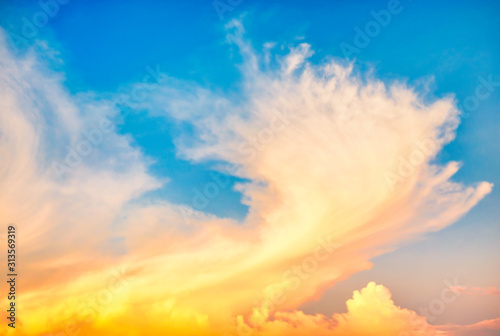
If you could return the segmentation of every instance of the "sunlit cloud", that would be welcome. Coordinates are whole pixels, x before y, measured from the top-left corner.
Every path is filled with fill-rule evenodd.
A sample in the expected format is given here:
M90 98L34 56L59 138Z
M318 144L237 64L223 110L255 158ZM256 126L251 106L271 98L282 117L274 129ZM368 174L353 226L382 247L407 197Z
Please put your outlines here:
M330 336L383 335L432 335L436 334L436 328L428 324L424 317L418 316L415 312L401 308L395 305L391 298L391 294L387 288L372 282L361 290L354 292L352 299L347 301L347 313L341 314L335 314L330 318L320 314L312 315L307 315L300 311L286 312L278 312L270 319L260 323L255 323L255 328L253 332L251 327L243 323L239 326L240 330L245 330L242 334L271 335L326 335Z
M291 49L287 56L266 58L244 38L242 26L237 20L228 25L228 40L239 48L242 56L240 92L225 93L169 78L140 105L156 116L174 118L196 130L175 139L179 157L192 161L231 165L233 174L246 180L236 186L250 212L242 222L193 210L187 226L183 208L161 200L144 203L139 196L168 182L148 174L149 159L131 144L133 140L110 127L105 139L63 178L54 173L53 162L59 162L83 140L87 131L119 117L110 98L94 93L69 94L60 75L54 73L32 53L22 58L11 55L3 37L0 43L1 71L0 114L1 189L0 210L4 219L21 227L24 247L20 249L25 274L33 276L19 278L28 301L20 302L21 322L27 335L79 331L86 335L143 334L147 324L149 335L212 335L245 333L244 328L263 335L300 334L298 330L315 330L314 335L396 335L404 331L423 336L434 327L415 329L410 320L426 325L425 319L393 304L389 290L372 282L347 302L348 312L328 318L320 315L312 316L294 310L305 302L319 298L325 290L354 273L371 268L370 259L432 231L440 230L460 218L491 190L492 185L484 181L470 187L450 180L461 165L453 161L440 166L434 159L443 146L453 140L460 116L452 97L439 98L397 82L387 84L367 74L357 74L354 65L331 59L319 66L307 62L314 51L305 43ZM110 241L118 241L119 248L110 247Z

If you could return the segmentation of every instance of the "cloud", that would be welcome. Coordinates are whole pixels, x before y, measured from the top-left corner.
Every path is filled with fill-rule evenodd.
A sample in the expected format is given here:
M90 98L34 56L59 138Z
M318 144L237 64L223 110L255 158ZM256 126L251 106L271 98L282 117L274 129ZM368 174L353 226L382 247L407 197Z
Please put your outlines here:
M479 296L500 295L500 291L495 287L494 286L488 287L466 286L453 286L449 288L450 291L454 291L470 295L477 296Z
M468 325L454 325L442 326L438 328L446 335L461 336L494 336L500 334L500 318L482 321L474 324Z
M436 331L435 327L428 324L424 317L418 316L415 312L396 306L391 298L391 294L387 288L372 282L360 291L355 291L352 298L347 301L347 313L341 314L335 314L329 318L321 314L307 315L300 311L286 312L278 312L271 317L266 315L266 321L254 325L254 329L241 321L240 330L246 330L241 334L252 335L311 335L342 336L397 335L401 336L410 335L433 335Z
M64 87L62 78L37 60L36 53L24 58L14 57L0 40L1 76L0 152L2 156L0 210L4 220L17 224L23 236L20 259L24 261L23 294L31 299L20 304L22 326L27 335L78 330L84 335L143 334L147 324L148 334L205 335L229 333L260 315L270 317L268 334L293 325L332 327L329 319L291 311L307 301L319 298L324 291L348 276L371 267L370 259L431 231L439 230L455 222L492 189L488 182L469 187L449 180L459 167L458 163L437 164L433 159L443 146L454 138L459 114L451 98L436 98L399 83L386 84L374 78L355 74L353 65L331 60L318 67L306 61L312 52L308 44L301 44L284 57L276 57L267 63L242 37L242 26L234 20L229 27L229 40L236 44L243 55L241 90L233 93L223 93L171 78L150 94L142 106L158 116L174 118L196 130L175 140L179 155L194 162L215 160L235 167L234 174L249 181L236 185L250 209L243 223L195 211L187 226L183 208L160 200L146 204L137 197L162 184L147 172L149 159L131 145L131 139L112 130L62 181L54 175L52 162L59 162L87 136L83 133L117 117L112 103L97 93L70 94ZM407 328L404 322L390 325L389 320L401 321L414 313L394 307L387 289L371 284L348 302L349 314L336 316L335 333L361 332L362 315L377 303L387 315L371 321L380 331L394 332ZM127 285L108 302L102 294L116 268L125 270L122 276ZM86 306L94 304L96 313L90 318Z

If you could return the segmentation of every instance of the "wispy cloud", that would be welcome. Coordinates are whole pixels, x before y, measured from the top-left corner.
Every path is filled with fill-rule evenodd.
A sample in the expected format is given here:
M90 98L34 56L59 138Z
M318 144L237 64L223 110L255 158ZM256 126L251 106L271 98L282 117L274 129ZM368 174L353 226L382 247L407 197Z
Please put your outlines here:
M500 318L477 322L479 323L468 325L451 325L443 326L439 327L441 334L445 335L462 336L494 336L499 334L500 330Z
M500 295L500 292L496 287L492 286L488 287L466 286L454 286L449 288L452 291L456 291L465 294L476 296Z
M44 308L24 302L22 322L28 336L65 330L69 316L72 321L86 318L78 306L68 307L63 303L69 299L78 302L101 291L101 283L115 267L125 267L126 290L117 293L96 319L81 326L83 334L144 334L144 325L149 325L148 334L205 335L235 332L239 326L249 325L260 302L269 302L270 295L286 295L267 312L261 335L272 335L293 325L319 325L340 335L369 330L357 324L370 307L364 305L365 300L381 304L388 315L378 315L385 323L372 330L404 330L404 324L389 324L414 314L394 306L387 289L371 283L348 303L349 313L333 317L336 322L289 311L318 296L338 281L371 266L370 259L430 231L438 230L454 223L492 189L486 181L470 187L449 180L460 165L454 162L441 165L433 161L440 148L453 139L459 113L451 97L439 99L398 83L386 84L370 76L355 75L354 65L330 61L319 67L306 61L312 52L306 43L292 49L288 55L269 63L244 39L240 22L229 23L229 39L239 47L244 60L240 66L243 76L239 92L225 94L171 78L159 87L140 104L157 115L173 117L193 127L196 137L181 135L176 141L179 156L193 161L218 160L235 166L234 174L249 181L237 185L251 211L242 223L193 210L189 227L180 208L162 200L152 203L130 202L145 192L161 186L159 180L147 174L148 158L130 145L130 138L113 132L62 182L54 176L50 162L67 154L66 147L79 143L83 131L96 126L102 118L116 118L112 102L95 93L68 94L59 75L53 73L33 56L16 60L0 40L1 70L0 125L1 181L0 211L4 220L18 224L25 245L20 249L25 266L22 289ZM404 179L390 189L384 174L400 169L400 157L407 158L425 139L433 139L435 144ZM313 257L328 236L336 252L313 267ZM122 242L120 254L108 246L112 239Z

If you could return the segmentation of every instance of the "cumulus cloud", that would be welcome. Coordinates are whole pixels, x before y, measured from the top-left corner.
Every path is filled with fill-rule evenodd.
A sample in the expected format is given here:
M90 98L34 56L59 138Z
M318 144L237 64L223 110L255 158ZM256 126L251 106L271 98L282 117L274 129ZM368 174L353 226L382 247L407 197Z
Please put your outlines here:
M401 336L412 335L434 335L436 331L435 327L428 324L424 317L418 316L415 312L401 308L395 305L391 298L391 294L387 288L372 282L360 291L355 291L352 298L347 301L347 313L341 314L335 314L329 318L321 314L307 315L300 311L286 312L276 312L271 320L266 316L267 320L261 323L255 323L254 329L245 324L240 325L240 330L245 330L247 334L266 335L309 335L342 336L397 335Z
M298 45L285 57L264 58L243 39L241 23L230 23L228 39L237 45L243 56L241 90L228 94L172 79L154 91L142 106L157 115L172 118L195 129L195 138L190 134L175 139L179 156L194 161L213 160L234 166L234 174L248 181L237 186L250 210L243 222L193 211L187 227L183 209L162 200L148 204L130 201L161 184L147 173L147 158L130 145L130 139L111 130L69 174L55 176L53 162L62 162L69 151L80 145L90 129L102 128L102 121L116 118L112 103L95 93L69 94L60 77L38 62L34 54L24 58L14 57L0 40L1 76L0 152L2 156L0 210L4 219L17 224L23 236L22 258L25 263L23 291L30 300L23 303L23 327L27 335L74 330L93 335L142 334L146 324L150 335L218 335L267 321L257 330L265 335L296 332L293 326L314 328L339 335L361 334L373 329L390 336L408 328L408 318L425 323L412 312L395 307L386 288L371 283L348 302L348 313L329 318L292 311L303 303L320 297L325 290L354 273L371 267L370 259L421 235L447 227L464 214L492 189L488 182L469 187L449 180L460 166L454 162L441 165L433 161L441 147L453 139L459 113L450 97L438 99L400 83L386 84L374 78L355 73L353 65L331 60L318 67L306 61L313 51L307 44ZM108 282L117 268L126 284L118 292ZM120 240L123 253L110 250L110 241ZM362 315L378 312L373 319Z

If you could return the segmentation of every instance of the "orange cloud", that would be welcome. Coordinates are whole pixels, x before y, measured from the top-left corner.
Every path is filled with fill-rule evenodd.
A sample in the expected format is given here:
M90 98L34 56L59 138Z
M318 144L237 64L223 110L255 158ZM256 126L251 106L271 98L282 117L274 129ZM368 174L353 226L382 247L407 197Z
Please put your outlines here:
M26 300L19 300L20 324L25 335L55 334L108 335L219 335L266 321L258 332L293 332L293 325L327 331L331 327L340 335L373 331L392 333L408 330L408 318L423 321L413 313L394 306L385 288L371 284L348 302L349 313L328 318L289 311L319 296L329 287L355 273L372 267L369 260L421 235L450 225L492 190L486 181L470 187L449 180L460 166L454 162L441 166L431 162L441 148L453 139L459 116L451 98L435 99L430 104L410 88L396 82L388 86L377 79L354 76L352 66L332 61L318 67L306 62L311 48L304 43L274 64L265 64L241 37L242 25L233 21L230 39L240 47L243 55L241 97L235 97L171 79L140 105L164 115L168 113L195 128L197 139L177 138L178 155L194 162L214 159L235 167L234 174L248 181L237 186L250 210L243 222L211 215L187 206L190 220L186 221L186 209L165 201L145 202L139 196L166 183L147 173L149 159L131 144L130 138L113 131L61 180L54 175L52 162L62 160L70 148L81 146L82 134L117 116L112 103L95 93L72 95L63 87L61 76L48 70L33 53L18 59L10 53L3 38L0 42L1 79L0 104L0 130L1 176L0 213L5 221L16 224L22 237L18 255L23 265L20 287ZM13 333L2 325L1 332Z
M418 316L415 312L396 306L391 298L391 294L387 288L372 282L360 291L355 291L352 298L347 301L347 313L341 314L335 314L329 318L321 314L313 315L307 315L300 311L286 312L277 312L270 317L264 309L255 313L251 318L252 322L246 323L240 318L239 330L241 335L257 335L261 336L286 335L355 336L383 335L387 336L426 335L434 335L436 331L435 327L428 324L424 317ZM255 316L261 313L260 319L265 321L259 321Z

